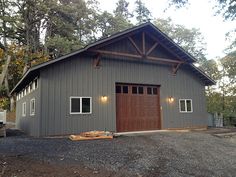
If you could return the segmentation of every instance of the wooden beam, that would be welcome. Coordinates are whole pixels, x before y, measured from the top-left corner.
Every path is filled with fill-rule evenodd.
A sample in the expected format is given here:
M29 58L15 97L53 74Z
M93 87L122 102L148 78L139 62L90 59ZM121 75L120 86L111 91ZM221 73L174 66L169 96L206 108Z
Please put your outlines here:
M101 55L99 53L94 60L93 64L94 68L98 68L96 69L100 68Z
M183 62L175 60L163 58L149 56L145 57L150 60L153 60L158 61L164 63L176 63L174 64L178 63L176 64L182 63L183 63Z
M145 34L146 33L142 32L142 41L143 53L144 57L146 55L145 42Z
M129 36L135 35L136 34L140 32L140 30L136 30L138 31L133 31L127 34L120 36L116 37L112 37L114 38L108 40L106 39L102 39L97 42L95 42L95 45L91 48L96 49L98 49L114 43L124 39L128 37ZM101 41L106 41L104 42Z
M123 57L135 58L140 59L144 57L140 55L131 54L129 53L115 52L111 51L99 50L90 50L91 52L95 52L101 54L107 55L111 55ZM149 60L157 61L163 63L171 64L175 64L184 63L184 62L173 60L171 59L161 58L149 56L145 57Z
M147 51L146 55L148 55L155 49L158 44L156 41L155 44Z
M137 55L128 53L116 52L111 51L99 50L90 50L90 51L102 54L112 55L126 57L141 58L143 57L141 55Z
M176 75L177 72L181 64L180 62L179 64L178 64L174 66L173 67L172 72L173 70L172 74L175 75Z
M142 55L142 52L141 51L132 38L129 36L128 38L129 40L135 48L140 55Z
M161 45L172 54L177 57L181 62L182 60L177 54L172 51L167 47L164 46L166 45ZM147 35L152 38L152 39L160 44L162 42L156 38L156 37L149 33Z

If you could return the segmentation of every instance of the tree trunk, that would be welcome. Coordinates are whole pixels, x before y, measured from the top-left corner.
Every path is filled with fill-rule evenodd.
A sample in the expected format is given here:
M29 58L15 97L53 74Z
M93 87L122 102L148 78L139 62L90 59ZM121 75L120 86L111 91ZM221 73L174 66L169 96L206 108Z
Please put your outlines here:
M2 72L0 76L0 86L4 85L3 84L3 82L6 76L9 64L10 64L11 58L8 54L7 57L7 59L4 65L3 66Z

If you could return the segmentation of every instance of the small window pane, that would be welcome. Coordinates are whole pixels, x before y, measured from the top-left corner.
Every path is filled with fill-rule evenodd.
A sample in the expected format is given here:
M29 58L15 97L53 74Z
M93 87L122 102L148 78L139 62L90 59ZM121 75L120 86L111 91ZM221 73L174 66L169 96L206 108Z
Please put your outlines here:
M36 78L35 83L35 88L38 88L38 80Z
M90 98L82 98L82 113L89 113L90 111L90 100L91 102Z
M186 111L185 106L185 100L180 100L180 108L181 112L185 112Z
M147 94L151 95L152 93L152 88L151 87L147 87Z
M191 112L192 110L192 105L191 107L192 103L191 100L186 100L187 108L187 112Z
M30 102L30 115L35 115L35 99L32 99Z
M121 86L116 86L116 93L121 93Z
M153 94L156 95L157 95L157 88L153 88Z
M138 92L139 94L143 94L143 87L138 87Z
M123 86L123 93L128 93L128 86Z
M78 112L76 113L80 112L80 98L71 98L71 112L73 113L75 113Z
M132 89L132 94L137 94L137 87L133 86Z
M30 91L34 90L33 89L33 84L31 82L30 87Z

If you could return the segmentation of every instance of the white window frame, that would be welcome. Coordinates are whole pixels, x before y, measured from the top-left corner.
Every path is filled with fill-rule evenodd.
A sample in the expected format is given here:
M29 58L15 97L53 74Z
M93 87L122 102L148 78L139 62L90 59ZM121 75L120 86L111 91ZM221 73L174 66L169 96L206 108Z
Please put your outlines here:
M30 116L34 116L35 114L36 106L35 101L36 103L35 98L32 98L30 101ZM32 102L34 102L34 112L32 112Z
M180 113L192 113L193 111L193 106L192 99L179 99L179 109ZM185 110L183 111L181 111L181 101L184 101L185 103ZM191 111L187 111L187 101L190 101L191 105Z
M70 109L70 114L92 114L92 97L82 96L84 97L76 96L70 96L70 103L69 107L70 105L69 111ZM76 98L80 99L80 112L71 112L72 100L71 102L72 98ZM85 98L89 98L90 100L90 112L83 113L82 110L82 99Z
M23 102L22 105L22 117L26 117L26 102Z

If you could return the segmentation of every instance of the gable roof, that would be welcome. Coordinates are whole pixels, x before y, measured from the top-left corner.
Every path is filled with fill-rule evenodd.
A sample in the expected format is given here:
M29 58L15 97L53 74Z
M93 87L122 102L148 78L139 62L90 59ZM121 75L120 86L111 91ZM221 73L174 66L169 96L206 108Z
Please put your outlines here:
M150 32L154 33L159 42L167 48L171 49L172 52L179 58L189 64L190 69L192 70L204 81L205 85L214 85L215 81L209 77L206 73L192 64L197 61L192 55L187 52L181 47L178 45L170 38L150 22L148 22L143 24L136 26L115 34L103 39L101 39L93 43L88 45L83 48L76 51L60 57L56 59L48 61L38 65L32 67L25 73L21 79L13 89L11 92L11 94L18 91L21 86L23 85L26 78L31 78L39 72L39 70L47 66L57 62L82 53L89 50L90 49L105 43L106 42L112 41L130 33L136 31L146 30L150 30Z

